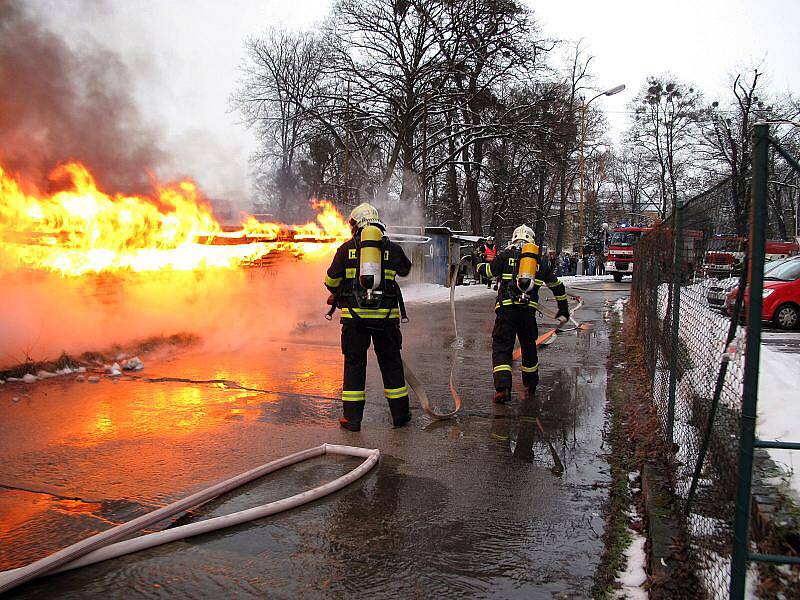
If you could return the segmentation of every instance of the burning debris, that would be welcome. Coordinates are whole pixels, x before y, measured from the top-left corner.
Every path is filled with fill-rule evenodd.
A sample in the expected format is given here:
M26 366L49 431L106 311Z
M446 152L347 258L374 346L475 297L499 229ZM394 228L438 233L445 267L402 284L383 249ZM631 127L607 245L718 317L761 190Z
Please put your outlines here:
M293 226L276 223L263 223L247 216L239 229L229 231L219 224L193 182L187 180L156 187L154 196L110 194L100 190L87 166L74 162L59 166L51 173L51 180L62 187L54 193L39 193L32 184L10 174L0 164L0 265L12 270L21 268L52 271L69 276L125 270L135 272L169 270L186 271L218 268L233 269L257 262L272 252L281 251L299 255L322 252L349 237L349 227L329 201L313 202L314 208L319 211L316 222Z

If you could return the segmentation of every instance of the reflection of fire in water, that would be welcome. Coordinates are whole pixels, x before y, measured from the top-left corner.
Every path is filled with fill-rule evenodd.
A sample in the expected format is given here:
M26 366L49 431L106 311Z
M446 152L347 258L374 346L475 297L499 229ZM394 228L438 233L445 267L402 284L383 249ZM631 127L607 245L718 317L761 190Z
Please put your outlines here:
M213 268L231 269L252 263L277 250L303 255L327 250L350 236L348 226L333 206L327 201L313 202L319 212L316 221L297 226L260 222L248 216L237 231L225 231L216 220L194 184L187 180L157 187L154 196L108 194L98 189L94 177L83 164L72 162L60 166L50 175L53 181L62 184L60 191L44 194L31 191L32 186L9 174L0 165L0 266L46 270L68 275L125 270L138 272L164 270L186 271Z

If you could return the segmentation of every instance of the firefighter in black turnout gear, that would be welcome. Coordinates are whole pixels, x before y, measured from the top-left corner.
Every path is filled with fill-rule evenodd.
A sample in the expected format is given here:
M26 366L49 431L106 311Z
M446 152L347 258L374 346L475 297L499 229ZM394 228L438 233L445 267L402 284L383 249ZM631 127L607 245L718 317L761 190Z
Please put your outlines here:
M384 384L384 394L388 402L395 428L401 427L410 421L409 401L401 355L402 338L400 328L400 317L405 318L405 311L399 286L395 278L409 275L411 263L400 246L385 237L385 228L375 207L363 202L352 211L349 222L354 236L339 247L327 272L325 284L331 294L332 313L336 307L341 309L341 344L344 357L344 371L342 396L343 416L339 421L342 428L359 432L365 404L365 390L368 347L373 343Z
M539 256L539 250L534 241L534 231L523 224L514 231L511 244L491 261L477 265L479 274L490 278L499 277L500 283L495 308L496 318L492 334L492 359L495 390L494 403L504 403L509 400L512 383L512 360L515 338L519 338L522 354L522 376L527 396L533 397L539 378L539 366L536 339L538 335L536 312L540 287L545 284L549 287L558 303L557 317L562 325L570 318L565 287L555 274L555 265L551 265L547 259Z

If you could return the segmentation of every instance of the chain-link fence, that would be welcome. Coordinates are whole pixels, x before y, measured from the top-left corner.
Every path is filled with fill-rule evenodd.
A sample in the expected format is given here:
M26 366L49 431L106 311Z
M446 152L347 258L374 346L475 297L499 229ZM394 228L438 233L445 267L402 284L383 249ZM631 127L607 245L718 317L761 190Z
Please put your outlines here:
M691 489L693 494L686 522L698 571L713 597L727 597L735 499L740 406L744 361L740 349L744 345L745 328L733 328L733 339L727 344L732 321L728 311L735 310L736 291L742 282L746 249L743 236L736 236L736 221L730 200L731 186L727 180L685 204L670 218L644 237L635 248L635 271L632 289L637 330L645 344L647 362L653 381L654 398L664 435L677 449L676 493L686 505ZM707 440L707 456L694 490L692 484L694 472L703 448ZM727 371L719 384L722 369Z
M744 505L749 515L749 484L743 497L739 459L746 374L748 326L744 323L748 293L748 265L751 260L764 260L768 270L774 260L797 252L797 245L776 225L785 215L770 215L775 203L761 202L763 217L755 222L768 242L756 250L760 256L750 256L748 221L750 216L749 186L736 185L727 179L677 208L669 218L643 237L635 248L635 270L631 292L636 332L643 346L663 435L676 451L675 489L690 542L691 557L709 598L727 598L731 592L731 557L738 544L748 554L747 535L735 534L738 505ZM753 455L752 440L743 446L750 457L742 462L743 472L749 472ZM757 472L752 483L764 490ZM760 323L754 339L760 340ZM795 566L789 579L797 575Z

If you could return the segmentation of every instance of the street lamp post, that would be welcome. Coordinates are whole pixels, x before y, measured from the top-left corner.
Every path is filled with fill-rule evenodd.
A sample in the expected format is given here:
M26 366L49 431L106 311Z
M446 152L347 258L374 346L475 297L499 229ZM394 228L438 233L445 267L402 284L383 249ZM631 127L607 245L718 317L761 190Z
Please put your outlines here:
M579 222L578 251L579 257L577 271L578 275L584 275L583 262L584 210L584 165L585 119L586 111L589 105L595 100L602 96L612 96L624 90L626 86L622 84L597 94L587 102L583 102L581 108L581 137L579 163Z

